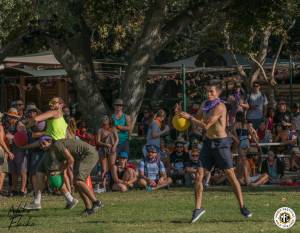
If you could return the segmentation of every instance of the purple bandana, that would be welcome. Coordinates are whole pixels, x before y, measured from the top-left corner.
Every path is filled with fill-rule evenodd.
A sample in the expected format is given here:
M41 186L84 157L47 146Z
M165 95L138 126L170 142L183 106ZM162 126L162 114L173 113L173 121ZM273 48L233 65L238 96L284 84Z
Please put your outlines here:
M240 91L238 91L235 93L234 94L235 101L239 103L241 98L241 94Z
M211 109L215 108L218 104L225 102L223 101L219 98L217 98L211 101L207 100L207 102L206 100L202 109L205 113L208 113Z

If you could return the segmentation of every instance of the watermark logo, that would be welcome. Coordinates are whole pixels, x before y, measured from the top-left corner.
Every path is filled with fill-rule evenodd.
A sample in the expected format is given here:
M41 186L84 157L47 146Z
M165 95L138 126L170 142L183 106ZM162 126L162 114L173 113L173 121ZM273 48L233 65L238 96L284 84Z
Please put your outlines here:
M277 210L274 215L274 221L277 226L282 229L288 229L292 227L295 224L296 220L296 215L294 211L291 208L287 207L282 207Z

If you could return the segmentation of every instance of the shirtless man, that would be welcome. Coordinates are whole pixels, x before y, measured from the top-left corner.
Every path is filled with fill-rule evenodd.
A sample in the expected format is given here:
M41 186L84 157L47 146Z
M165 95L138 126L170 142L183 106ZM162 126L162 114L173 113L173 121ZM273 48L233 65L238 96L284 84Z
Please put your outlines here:
M206 131L205 138L200 156L199 167L196 172L195 185L195 208L193 212L191 223L195 222L205 213L205 209L202 206L203 178L206 171L210 171L215 164L219 168L224 170L227 177L234 189L234 192L239 204L241 214L246 218L252 217L252 213L245 207L242 193L240 185L235 175L231 152L231 141L226 132L226 108L224 103L219 98L221 91L221 85L217 83L211 83L207 85L207 94L208 100L203 103L195 118L186 112L181 111L180 107L176 107L176 112L182 117L190 120L193 124L197 124Z

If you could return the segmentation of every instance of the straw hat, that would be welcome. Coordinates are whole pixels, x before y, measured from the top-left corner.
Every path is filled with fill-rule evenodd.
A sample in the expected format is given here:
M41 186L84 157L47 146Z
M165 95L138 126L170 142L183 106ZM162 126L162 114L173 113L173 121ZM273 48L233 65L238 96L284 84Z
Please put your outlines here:
M21 117L18 113L17 109L15 108L11 108L7 111L9 112L4 113L7 115L11 117L20 118Z

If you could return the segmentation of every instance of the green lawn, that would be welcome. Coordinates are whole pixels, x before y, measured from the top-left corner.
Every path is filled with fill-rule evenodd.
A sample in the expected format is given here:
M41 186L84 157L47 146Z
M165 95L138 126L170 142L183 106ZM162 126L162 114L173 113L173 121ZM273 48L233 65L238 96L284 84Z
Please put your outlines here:
M193 189L177 188L176 189L166 190L150 193L141 190L128 192L124 194L118 193L107 193L98 196L105 203L105 207L96 214L87 218L80 217L79 214L84 207L81 201L79 206L72 210L64 210L64 201L62 197L58 196L45 196L43 199L43 209L39 211L30 212L29 215L34 226L20 227L14 227L8 230L9 221L7 215L7 211L11 205L19 203L21 200L30 202L31 198L6 198L0 197L0 232L14 232L29 233L41 232L45 233L72 232L92 233L93 232L117 232L115 233L132 232L204 232L246 233L251 232L255 233L262 232L300 232L300 225L298 222L289 230L285 231L278 228L273 222L273 216L275 212L279 207L286 206L291 207L299 217L300 209L300 201L299 192L295 189L291 189L287 192L282 189L278 191L266 190L262 191L262 188L253 189L245 191L245 197L246 203L249 208L254 214L252 218L247 220L240 215L237 206L235 198L228 188L211 189L204 194L204 206L206 209L206 214L194 225L189 224L193 207Z

